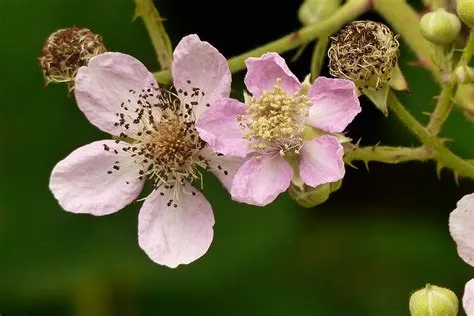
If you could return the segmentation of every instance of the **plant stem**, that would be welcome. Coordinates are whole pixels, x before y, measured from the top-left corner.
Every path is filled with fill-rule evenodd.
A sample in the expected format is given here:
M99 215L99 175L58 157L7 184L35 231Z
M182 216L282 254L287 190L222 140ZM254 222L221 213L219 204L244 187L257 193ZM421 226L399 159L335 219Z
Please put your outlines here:
M430 120L427 126L427 130L431 135L435 136L439 133L444 122L445 122L449 115L453 105L452 99L457 87L456 80L452 80L443 87L440 95L435 109L431 116Z
M470 63L469 62L471 59L474 52L474 31L471 30L470 33L468 40L465 47L464 48L463 53L460 60L458 64L458 66L466 66Z
M445 147L442 141L438 138L431 135L404 107L393 92L389 92L388 102L389 106L399 118L421 141L433 154L433 158L437 160L438 163L453 170L456 174L474 179L474 165L452 153L449 149Z
M437 66L433 64L432 59L435 54L433 45L426 40L423 36L419 24L419 14L404 0L373 0L373 4L374 10L382 16L393 28L416 54L420 62L420 64L427 68L431 71L438 82L441 82L441 71Z
M392 164L410 161L423 161L433 157L433 153L424 147L413 148L403 147L379 146L369 146L367 147L358 147L345 153L344 160L347 164L351 164L351 162L356 160L363 161L367 163L370 161L374 161Z
M349 22L361 14L369 10L371 6L371 0L353 0L346 3L337 10L333 15L319 23L317 23L304 27L297 31L287 35L281 38L249 51L237 56L233 57L228 60L230 70L233 74L245 68L245 60L250 57L255 57L271 51L281 53L288 51L313 40L321 36L326 36L339 30L345 24ZM157 80L162 83L168 83L172 80L170 71L161 71L154 74Z
M157 55L158 61L162 69L170 69L172 62L172 47L171 42L162 22L164 22L158 11L154 5L152 0L135 0L136 8L135 17L142 17Z

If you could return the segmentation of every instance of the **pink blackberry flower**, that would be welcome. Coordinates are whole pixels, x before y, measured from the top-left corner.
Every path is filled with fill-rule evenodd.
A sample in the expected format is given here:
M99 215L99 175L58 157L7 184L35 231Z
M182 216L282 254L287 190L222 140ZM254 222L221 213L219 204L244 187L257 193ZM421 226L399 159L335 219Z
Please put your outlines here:
M452 237L456 243L459 256L467 263L472 266L474 266L474 194L465 195L461 200L458 201L456 209L451 212L449 219L449 229ZM463 298L463 306L465 311L468 316L474 316L474 279L472 279L466 283Z
M195 124L200 135L216 152L228 155L245 157L245 161L236 174L232 184L231 193L234 200L250 204L262 206L269 204L281 193L287 190L292 180L302 181L312 187L339 180L344 176L343 149L334 133L341 133L361 110L353 82L347 80L319 77L310 87L308 82L301 84L294 74L290 71L282 57L275 53L268 53L259 58L250 58L246 60L247 72L244 83L252 96L248 97L245 104L230 98L224 98L218 101L202 114ZM309 134L317 133L318 137L307 137L307 126L314 128Z
M238 159L224 157L212 151L199 136L193 124L205 108L220 98L230 96L231 75L225 58L209 43L200 41L199 36L191 35L182 39L175 50L172 70L176 92L160 88L152 75L143 64L131 56L119 53L105 53L91 59L87 66L80 68L75 80L75 95L79 107L91 123L121 140L100 140L77 149L54 167L50 181L50 188L60 205L67 211L75 213L86 213L99 216L116 212L137 199L147 178L153 182L153 191L146 198L139 213L138 234L139 245L154 262L171 267L190 263L206 253L213 238L214 217L211 205L193 183L201 183L202 177L197 167L212 171L229 190L233 175L240 165Z

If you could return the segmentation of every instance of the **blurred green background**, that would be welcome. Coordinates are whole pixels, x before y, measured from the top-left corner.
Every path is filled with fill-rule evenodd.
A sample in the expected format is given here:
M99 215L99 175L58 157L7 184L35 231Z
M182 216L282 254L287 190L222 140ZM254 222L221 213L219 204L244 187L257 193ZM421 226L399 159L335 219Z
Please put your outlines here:
M205 191L214 208L216 221L214 242L207 255L190 265L172 269L155 265L137 245L137 217L139 202L114 215L99 218L90 216L69 214L60 208L48 189L49 174L54 164L79 146L108 137L89 124L63 86L50 86L46 89L37 61L45 38L56 29L71 26L87 27L102 35L109 50L131 54L141 60L152 70L158 69L153 50L141 21L132 22L133 0L0 0L0 75L0 131L2 138L0 157L0 310L1 316L20 315L384 315L408 315L409 292L429 282L451 288L461 297L464 285L474 274L474 270L459 258L448 230L447 218L459 198L474 191L474 183L461 180L457 186L450 172L444 171L439 182L433 163L411 163L395 166L372 163L368 173L361 164L359 170L348 168L343 187L322 206L312 209L302 209L285 194L267 208L245 206L233 202L212 176L205 178ZM163 16L167 18L166 26L174 45L186 34L196 33L230 57L297 29L296 11L300 1L284 3L244 0L217 4L200 1L161 0L156 2ZM363 111L351 125L349 135L365 144L410 145L417 142L394 117L385 118L363 99ZM420 113L432 110L437 89L426 70L407 66L415 58L402 46L401 66L410 81L411 94L400 95L413 113L425 123L427 116ZM451 147L460 155L474 157L473 124L456 112L448 122L444 135L456 140ZM301 79L309 70L310 48L291 67ZM241 95L242 73L234 76L234 94Z

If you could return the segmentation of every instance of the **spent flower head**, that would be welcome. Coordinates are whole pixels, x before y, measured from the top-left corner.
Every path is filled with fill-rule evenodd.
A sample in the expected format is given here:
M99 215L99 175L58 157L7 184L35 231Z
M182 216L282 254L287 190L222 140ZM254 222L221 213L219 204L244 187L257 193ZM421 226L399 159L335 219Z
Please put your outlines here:
M330 60L329 67L331 75L337 78L347 79L354 82L359 91L367 95L382 112L386 115L388 114L386 102L390 83L396 90L401 90L406 89L406 83L398 68L399 46L397 38L388 27L381 23L370 21L354 21L342 29L336 36L331 38L331 43L328 54Z
M47 39L42 50L42 55L39 59L40 66L42 69L47 84L52 82L57 83L67 83L72 90L74 80L78 70L81 66L86 66L90 59L93 57L106 52L106 48L103 43L101 35L95 34L86 28L72 27L58 30L51 34Z
M247 73L244 81L251 96L247 95L244 103L228 98L221 99L203 113L196 124L200 136L216 151L224 154L245 157L245 161L234 177L231 192L233 199L245 203L262 206L270 203L281 193L287 190L292 181L300 181L311 187L340 180L344 176L343 150L336 133L341 133L360 111L360 107L353 82L346 80L318 77L312 85L306 81L302 84L290 70L282 57L275 53L267 53L259 58L250 58L246 60ZM307 130L317 131L317 137L307 137Z
M153 190L146 198L139 214L138 229L139 244L153 261L171 267L192 262L204 254L208 249L213 238L214 216L210 205L195 184L202 187L202 177L198 167L214 172L229 190L233 175L240 165L239 160L214 153L199 136L194 126L195 121L206 107L217 99L229 96L231 78L226 59L210 44L202 41L194 34L182 39L175 50L172 68L176 92L159 87L153 76L142 63L131 56L119 53L105 53L91 59L88 65L79 69L75 82L75 94L78 105L90 122L119 139L97 141L77 149L55 166L50 179L50 188L62 207L66 210L74 213L88 213L94 215L106 215L116 212L137 199L147 178L152 182Z
M329 66L330 72L334 77L348 79L353 81L357 87L372 88L381 88L384 83L390 80L391 72L397 64L399 53L399 44L397 38L388 27L381 23L370 21L354 21L341 30L336 37L331 37L331 43L328 53L330 60Z

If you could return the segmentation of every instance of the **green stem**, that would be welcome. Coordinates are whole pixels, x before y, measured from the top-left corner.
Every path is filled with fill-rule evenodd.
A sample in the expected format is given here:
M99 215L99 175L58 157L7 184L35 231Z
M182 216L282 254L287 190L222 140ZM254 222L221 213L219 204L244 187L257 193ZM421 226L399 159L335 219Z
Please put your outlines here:
M414 51L422 65L431 71L438 82L441 82L441 71L437 66L433 64L432 59L435 54L433 45L426 40L423 36L419 24L419 14L404 0L373 0L373 4L374 10L378 12L393 28L401 37L406 44Z
M288 51L313 40L321 36L331 34L339 30L342 26L370 9L371 0L353 0L346 3L332 15L320 23L317 23L304 27L297 31L287 35L281 38L249 51L237 56L233 57L228 60L230 70L233 74L245 68L245 60L250 57L256 57L270 51L280 53ZM170 71L161 71L154 74L157 80L162 83L168 83L172 80Z
M158 61L162 69L170 69L172 62L172 47L171 42L165 29L163 23L163 19L154 5L152 0L135 0L136 7L135 18L139 16L142 18L146 27L158 58Z
M389 92L388 103L390 107L404 124L416 135L427 148L433 152L433 156L438 162L440 164L453 170L456 174L474 179L474 165L456 155L446 148L440 139L431 135L404 107L393 92Z
M345 153L344 160L347 164L351 164L351 162L356 160L363 161L367 163L370 161L374 161L392 164L410 161L423 161L433 157L433 153L424 147L413 148L403 147L379 146L369 146L367 147L358 147Z
M457 87L456 80L452 80L443 87L437 103L436 107L434 111L431 115L430 120L427 126L427 130L431 135L435 136L439 133L444 122L445 122L449 115L453 105L452 99Z
M465 47L464 48L463 53L460 60L458 64L458 66L467 66L472 57L472 56L474 53L474 31L471 30L470 33L468 40Z
M315 45L311 61L311 80L315 80L319 75L324 65L324 61L329 43L329 35L327 36L321 36Z

